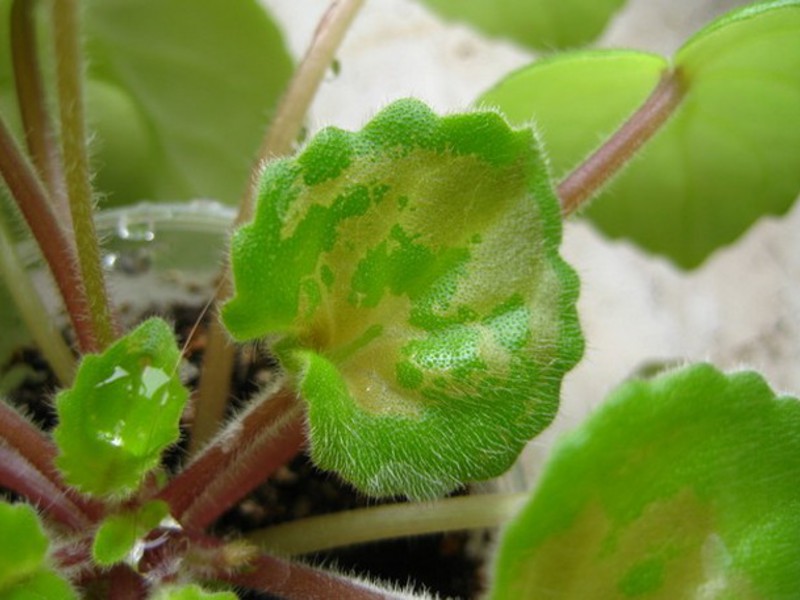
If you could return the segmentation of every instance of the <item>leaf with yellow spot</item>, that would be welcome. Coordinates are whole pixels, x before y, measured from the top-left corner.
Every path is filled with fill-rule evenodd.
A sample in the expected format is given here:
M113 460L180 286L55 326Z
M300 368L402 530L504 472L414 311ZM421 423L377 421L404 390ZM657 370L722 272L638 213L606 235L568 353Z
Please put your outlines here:
M307 403L312 457L320 467L334 470L365 492L375 496L401 494L422 498L443 494L465 482L497 476L509 467L525 443L549 424L557 408L561 378L579 359L583 346L575 308L578 279L558 253L561 235L560 212L537 140L530 129L512 130L498 114L485 111L439 118L418 100L402 100L389 105L357 134L329 127L316 136L298 157L272 162L263 173L255 219L234 234L231 251L236 293L223 309L223 322L237 340L272 337L275 349Z
M672 600L679 598L718 598L787 600L800 597L800 506L800 402L795 398L777 397L758 374L744 371L726 376L709 365L699 364L646 381L632 381L619 388L599 411L558 446L532 499L505 531L496 562L491 598L610 599Z

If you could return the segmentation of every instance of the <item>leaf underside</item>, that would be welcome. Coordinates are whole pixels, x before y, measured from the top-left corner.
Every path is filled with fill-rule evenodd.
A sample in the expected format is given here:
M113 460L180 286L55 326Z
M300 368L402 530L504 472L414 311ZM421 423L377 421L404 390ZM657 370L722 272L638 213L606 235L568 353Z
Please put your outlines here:
M800 403L796 398L776 397L761 377L749 371L726 375L702 363L646 381L632 381L621 386L589 421L563 440L557 447L530 502L505 531L497 558L492 598L627 599L721 598L787 600L800 595L800 495L796 484L800 477Z
M733 242L763 215L782 215L791 207L800 191L800 92L800 1L784 0L757 4L728 14L694 35L676 54L672 62L686 90L683 101L670 120L586 210L588 218L608 236L628 238L647 251L666 256L682 268L696 268L716 249ZM644 100L670 65L661 57L629 51L597 51L566 54L540 62L512 74L480 98L480 104L501 108L514 123L535 121L540 128L557 179L566 175L625 120Z
M578 279L557 253L561 234L559 210L531 130L512 131L496 113L484 112L438 118L421 102L403 99L387 107L357 134L331 128L320 133L296 159L273 162L264 172L255 221L237 231L231 243L236 295L223 309L223 321L237 340L273 336L274 346L308 404L312 458L323 468L335 470L363 491L375 496L401 494L422 498L440 495L466 481L494 476L507 469L525 442L549 423L556 409L561 377L581 357L582 343L575 308Z

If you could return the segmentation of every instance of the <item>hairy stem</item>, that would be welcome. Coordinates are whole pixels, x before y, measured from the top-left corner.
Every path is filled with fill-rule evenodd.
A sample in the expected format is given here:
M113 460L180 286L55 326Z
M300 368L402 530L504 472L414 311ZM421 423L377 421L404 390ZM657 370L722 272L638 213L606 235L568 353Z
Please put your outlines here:
M62 150L66 183L80 268L89 303L88 318L95 338L96 346L93 350L100 351L106 348L116 337L115 325L110 308L101 261L100 249L93 218L93 196L91 187L82 79L78 4L77 0L61 0L53 3L53 22L55 42L56 68L61 126Z
M240 489L243 478L254 477L252 456L259 456L264 459L258 472L259 477L249 480L251 488L257 485L276 469L296 454L299 449L293 423L297 418L299 407L294 393L288 390L283 390L264 400L253 400L250 409L233 421L178 475L159 493L158 498L170 504L172 515L179 520L185 529L201 529L217 516L229 508L238 498L231 496L227 487Z
M370 584L313 568L302 564L292 563L273 557L262 556L251 562L249 571L231 574L223 571L218 574L218 578L233 584L269 593L287 600L328 600L332 598L339 598L351 600L398 600L409 597L389 590L384 590Z
M683 98L685 90L678 71L669 71L663 75L658 85L640 108L600 147L563 180L558 187L558 192L561 202L563 216L569 216L590 199L599 193L605 184L627 164L643 144L647 142L666 122L675 111Z
M70 386L75 370L75 360L69 348L39 296L22 264L21 260L10 240L9 228L5 222L5 216L0 211L0 279L4 280L16 308L30 334L53 370L60 383L65 386Z
M302 519L253 532L247 535L247 539L269 552L287 556L298 555L326 550L332 548L387 539L469 529L496 527L506 522L516 514L528 497L527 493L509 494L487 494L450 498L428 503L403 503L352 510Z
M250 220L253 213L259 178L265 162L273 158L289 154L301 130L304 118L335 55L347 31L365 0L336 0L331 5L318 25L311 43L276 111L274 118L265 135L234 225L238 226ZM228 397L235 349L218 319L213 319L208 332L207 346L199 386L195 420L190 443L190 453L196 452L216 433L223 416ZM216 294L217 305L229 297L233 290L229 265L225 265L221 279L222 283Z
M33 170L16 144L4 121L0 117L0 172L10 192L32 233L53 275L76 333L81 350L85 352L91 351L96 347L94 335L86 320L88 312L88 302L72 249L72 244L53 214L45 191Z
M11 490L23 496L34 505L45 512L53 519L74 530L84 530L90 526L90 521L74 503L66 496L64 492L30 462L14 449L0 442L0 486Z
M18 102L26 143L30 157L49 194L59 218L67 227L71 227L71 216L64 186L63 170L55 130L49 114L45 89L36 41L35 7L38 0L13 0L11 11L11 51Z

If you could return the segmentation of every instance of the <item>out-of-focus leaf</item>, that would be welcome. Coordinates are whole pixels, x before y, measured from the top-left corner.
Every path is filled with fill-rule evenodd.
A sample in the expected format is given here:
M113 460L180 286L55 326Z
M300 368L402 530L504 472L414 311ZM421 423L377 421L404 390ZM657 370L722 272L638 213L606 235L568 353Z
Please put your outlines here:
M674 62L686 91L684 100L671 119L588 208L587 215L606 235L629 238L646 250L666 256L683 268L696 268L716 249L734 241L764 214L785 214L800 193L800 92L800 2L793 0L762 2L728 14L696 34L676 54ZM500 107L516 122L534 120L540 125L557 179L568 173L638 106L665 67L661 59L613 51L567 55L529 67L508 77L481 98L481 102Z
M423 0L427 5L446 17L470 23L487 34L506 37L524 45L545 50L583 45L590 42L602 32L608 21L624 4L626 0Z
M595 415L558 445L529 503L505 530L496 563L491 598L628 599L720 598L790 600L800 596L800 489L800 400L776 396L760 376L749 371L726 375L703 363L647 380L630 381L617 389Z

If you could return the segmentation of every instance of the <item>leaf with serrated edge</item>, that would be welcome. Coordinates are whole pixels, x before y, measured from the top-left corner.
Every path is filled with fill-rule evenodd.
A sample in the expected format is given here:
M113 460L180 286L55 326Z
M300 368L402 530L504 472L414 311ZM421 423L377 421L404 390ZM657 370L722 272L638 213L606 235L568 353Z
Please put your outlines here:
M589 207L586 215L608 236L629 238L648 251L664 255L683 268L696 268L716 249L737 240L761 215L786 213L800 192L800 97L800 0L760 3L729 14L697 33L677 52L674 61L686 90L685 98L669 121ZM641 53L599 52L564 55L514 73L483 96L479 103L500 107L514 122L537 121L557 179L565 175L623 121L641 102L657 80L662 59L652 58L645 69ZM630 89L616 83L631 80ZM593 89L591 96L581 93Z
M223 307L223 321L237 340L274 336L281 339L274 346L309 406L311 454L318 466L336 471L363 491L375 496L401 494L421 498L439 495L467 481L494 477L508 468L525 443L550 422L556 410L562 375L578 361L583 348L575 307L578 278L557 253L561 235L559 211L536 140L530 130L513 131L497 114L488 111L438 118L421 101L403 100L392 103L356 134L333 128L322 131L296 159L273 162L264 172L254 222L240 229L232 239L232 262L237 294Z
M505 531L497 554L492 598L627 599L723 598L789 600L800 595L800 511L800 401L789 397L777 397L758 374L749 371L725 375L709 365L699 364L647 380L632 381L622 385L588 421L558 444L530 501Z
M100 355L88 355L82 360L73 387L58 394L56 401L59 423L53 434L60 451L56 463L68 483L89 494L111 497L125 496L136 490L143 476L158 465L162 451L179 438L179 420L188 395L177 374L180 356L171 327L160 318L147 320Z
M531 47L546 50L582 45L590 42L602 32L609 19L625 4L625 0L493 0L489 3L485 0L423 0L427 5L446 17L470 23L487 34L502 36Z

